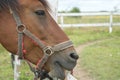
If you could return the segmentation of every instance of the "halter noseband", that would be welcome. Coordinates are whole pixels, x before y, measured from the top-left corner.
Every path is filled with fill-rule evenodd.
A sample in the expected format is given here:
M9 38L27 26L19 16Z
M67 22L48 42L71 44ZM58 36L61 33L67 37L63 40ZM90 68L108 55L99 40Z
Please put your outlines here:
M19 59L22 59L23 57L23 36L25 35L29 37L31 39L36 43L37 43L37 44L42 50L44 54L44 56L40 60L37 65L37 66L38 67L33 69L30 64L31 63L27 63L29 64L31 69L35 74L35 79L37 80L40 76L39 75L39 71L40 71L44 72L43 71L42 69L44 65L47 61L49 57L50 56L54 53L68 48L73 46L73 43L71 41L67 41L51 46L46 46L45 43L44 45L42 41L28 30L27 29L25 25L23 24L22 23L19 16L16 11L15 11L10 8L11 14L12 14L17 26L16 28L18 33L18 53Z

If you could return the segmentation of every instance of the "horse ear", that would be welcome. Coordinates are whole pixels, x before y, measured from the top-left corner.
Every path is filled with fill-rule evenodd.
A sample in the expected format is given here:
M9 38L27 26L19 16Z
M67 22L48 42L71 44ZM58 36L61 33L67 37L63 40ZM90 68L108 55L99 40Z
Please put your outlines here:
M0 10L3 11L9 10L9 8L11 8L15 10L17 10L17 9L19 6L17 1L19 0L0 0Z

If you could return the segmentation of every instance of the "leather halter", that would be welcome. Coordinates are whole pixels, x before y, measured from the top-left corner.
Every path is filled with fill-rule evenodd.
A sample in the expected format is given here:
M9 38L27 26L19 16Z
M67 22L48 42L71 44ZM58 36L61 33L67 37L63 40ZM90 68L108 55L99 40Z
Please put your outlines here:
M34 42L38 44L38 45L42 50L44 54L44 55L40 61L37 65L37 69L36 69L32 72L37 71L35 72L42 71L42 68L47 61L49 57L50 56L56 52L58 52L62 50L66 49L73 46L73 43L71 41L67 41L51 46L47 46L44 44L43 43L41 40L28 30L27 29L25 25L23 24L22 23L20 18L17 12L13 10L10 8L10 10L11 14L12 14L17 26L16 28L18 33L18 53L19 59L22 59L23 57L23 49L22 45L23 41L23 36L25 35L32 39Z

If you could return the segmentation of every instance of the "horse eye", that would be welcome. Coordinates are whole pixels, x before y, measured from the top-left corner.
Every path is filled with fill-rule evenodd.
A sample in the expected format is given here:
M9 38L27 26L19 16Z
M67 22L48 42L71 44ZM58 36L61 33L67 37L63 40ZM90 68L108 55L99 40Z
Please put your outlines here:
M43 10L42 10L35 11L36 14L40 16L44 16L45 15L45 11Z

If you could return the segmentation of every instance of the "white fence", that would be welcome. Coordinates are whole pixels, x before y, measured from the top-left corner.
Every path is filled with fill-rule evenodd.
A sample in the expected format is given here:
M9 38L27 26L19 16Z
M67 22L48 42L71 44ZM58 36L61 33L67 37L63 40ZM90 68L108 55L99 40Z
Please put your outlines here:
M90 27L91 26L95 27L99 26L97 27L104 26L108 26L109 27L109 31L111 34L112 30L112 26L120 26L120 22L114 23L113 22L113 15L120 15L120 13L116 12L97 12L95 13L58 13L58 17L60 17L60 24L58 24L62 27ZM64 17L68 16L66 17L75 16L109 16L109 22L105 23L107 22L103 23L86 23L82 24L84 23L70 24L65 24L64 21Z

